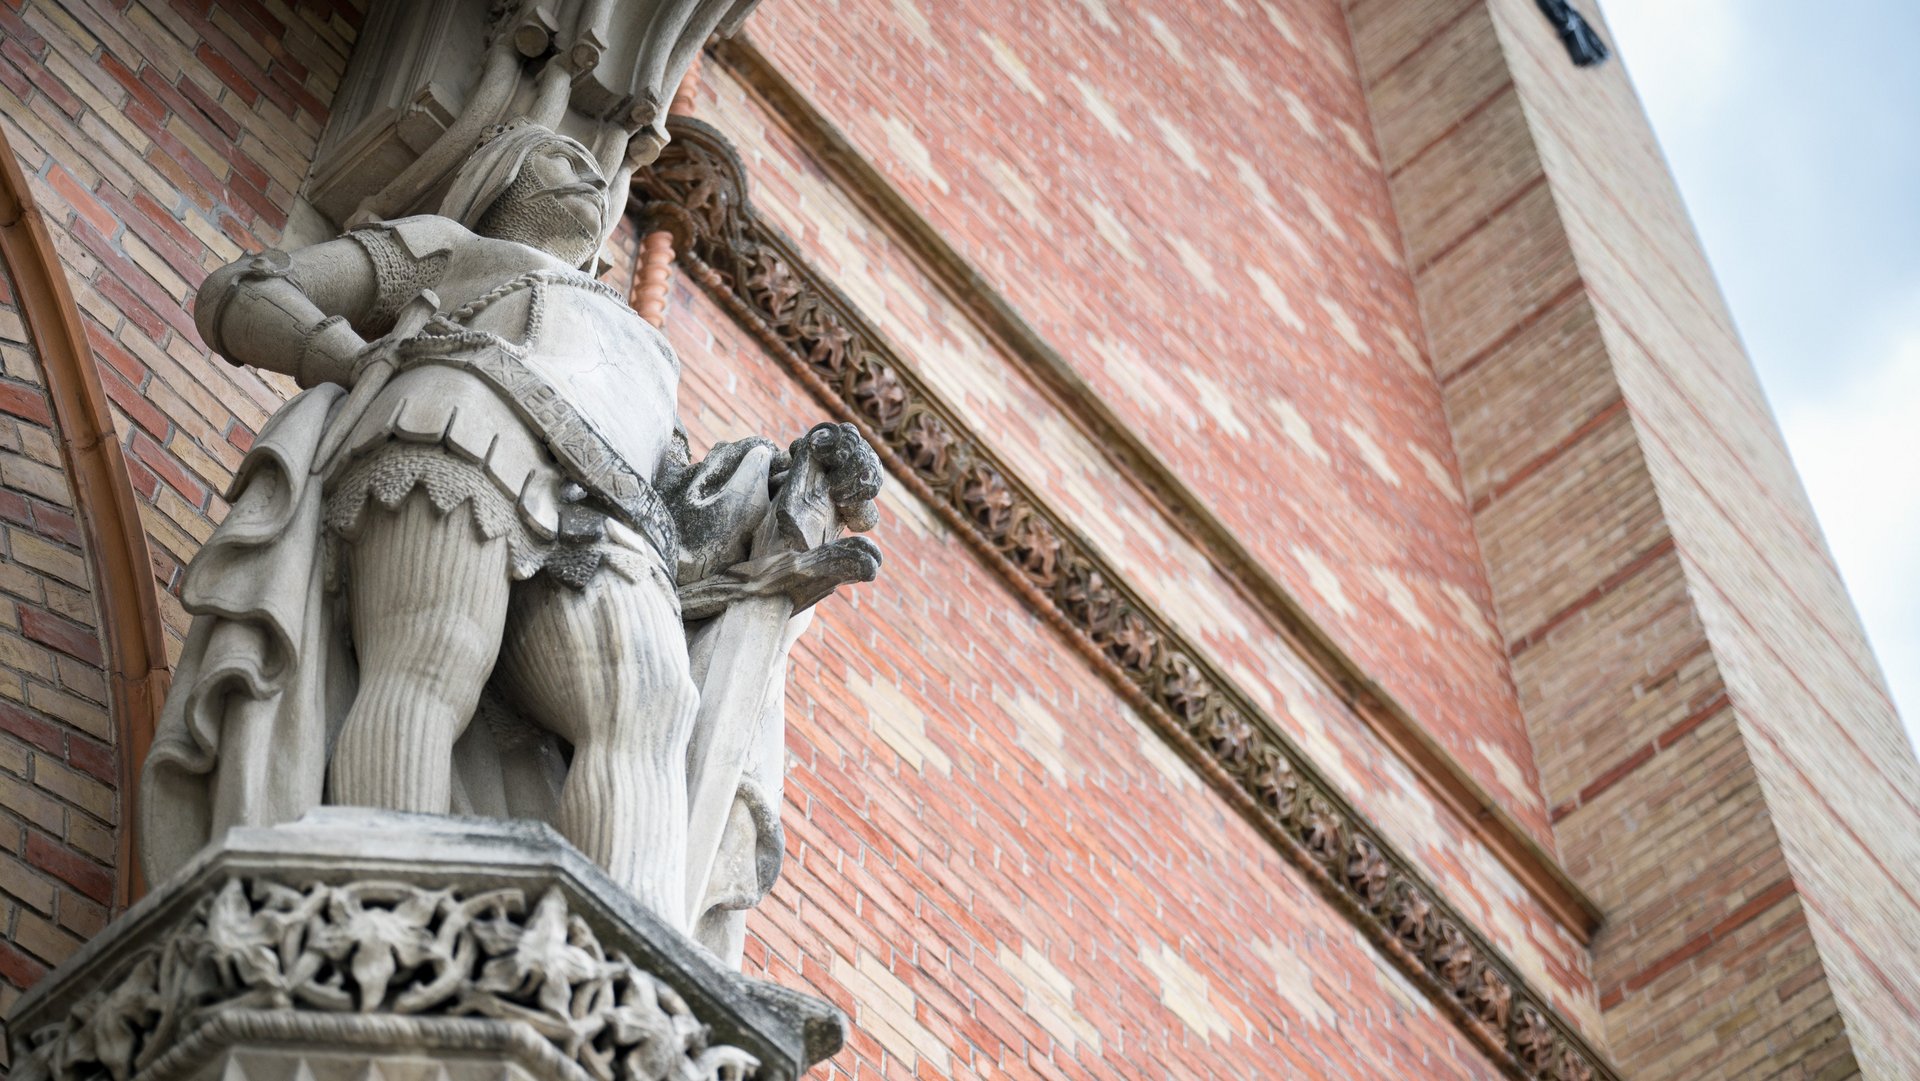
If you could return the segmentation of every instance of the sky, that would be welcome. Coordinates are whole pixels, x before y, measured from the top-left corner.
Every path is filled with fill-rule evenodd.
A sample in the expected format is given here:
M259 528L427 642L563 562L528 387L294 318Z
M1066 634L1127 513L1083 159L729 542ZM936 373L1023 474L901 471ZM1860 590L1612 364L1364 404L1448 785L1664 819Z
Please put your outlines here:
M1920 747L1920 58L1920 5L1901 0L1575 0L1589 12L1597 2L1651 119L1889 683L1911 740Z

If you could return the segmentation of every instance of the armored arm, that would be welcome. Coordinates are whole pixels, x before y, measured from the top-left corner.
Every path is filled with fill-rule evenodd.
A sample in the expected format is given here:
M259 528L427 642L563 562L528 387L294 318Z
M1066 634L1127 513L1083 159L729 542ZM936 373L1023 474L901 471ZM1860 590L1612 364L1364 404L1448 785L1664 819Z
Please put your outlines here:
M402 307L422 290L436 285L448 267L451 250L466 232L454 222L428 216L365 227L337 239L291 252L268 251L239 260L210 275L201 288L195 311L196 325L208 346L235 364L247 364L292 375L302 387L325 382L352 383L356 360L369 341L388 332Z
M196 325L208 346L234 364L247 364L292 375L301 386L350 381L354 359L367 343L353 327L372 309L378 288L374 268L360 244L344 239L306 247L291 255L275 250L249 256L212 273L203 284L195 308Z

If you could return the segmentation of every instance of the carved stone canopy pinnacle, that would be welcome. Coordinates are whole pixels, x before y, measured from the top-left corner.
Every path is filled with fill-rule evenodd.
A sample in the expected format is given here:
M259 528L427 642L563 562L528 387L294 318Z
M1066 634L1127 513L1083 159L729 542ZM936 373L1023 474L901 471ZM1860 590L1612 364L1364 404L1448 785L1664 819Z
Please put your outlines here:
M576 139L592 149L605 176L621 179L654 159L668 139L665 123L670 103L698 49L711 36L736 30L759 0L376 0L337 95L304 196L335 224L346 225L431 211L433 198L490 127L521 116Z

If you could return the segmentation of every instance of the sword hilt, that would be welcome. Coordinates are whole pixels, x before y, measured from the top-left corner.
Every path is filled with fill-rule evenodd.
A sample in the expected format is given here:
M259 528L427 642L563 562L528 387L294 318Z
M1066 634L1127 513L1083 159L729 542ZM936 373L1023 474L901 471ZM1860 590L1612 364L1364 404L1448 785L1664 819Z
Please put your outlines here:
M340 410L336 413L321 442L312 467L312 474L322 474L330 467L353 429L364 415L372 401L391 378L395 370L392 354L398 345L416 335L439 309L440 301L432 289L422 289L402 307L391 330L368 349L368 358L359 366L353 386Z

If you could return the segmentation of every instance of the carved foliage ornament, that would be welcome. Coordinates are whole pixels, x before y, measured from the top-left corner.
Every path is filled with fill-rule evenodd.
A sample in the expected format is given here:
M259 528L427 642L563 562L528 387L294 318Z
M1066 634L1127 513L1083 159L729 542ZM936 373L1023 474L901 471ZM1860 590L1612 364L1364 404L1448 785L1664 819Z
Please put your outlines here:
M62 1023L34 1032L15 1077L66 1081L106 1077L122 1081L154 1065L202 1021L218 1011L238 1010L485 1019L525 1024L595 1081L747 1081L758 1073L758 1061L737 1047L709 1044L707 1028L672 987L604 948L555 887L530 906L520 889L471 892L378 881L295 888L268 880L233 878L200 902L190 919L142 953L117 982L84 998Z
M701 122L676 118L670 145L656 163L635 176L633 204L646 229L671 229L681 261L717 302L763 341L823 403L863 422L874 444L965 535L1000 558L1002 572L1088 639L1121 691L1152 704L1148 713L1179 730L1172 741L1218 770L1285 839L1281 846L1451 1006L1520 1077L1587 1080L1616 1077L1603 1060L1447 905L1398 852L1336 793L1293 745L1204 662L1198 651L1122 586L1098 557L1024 488L888 346L845 297L800 257L788 240L754 213L746 198L744 166L721 135ZM1550 1031L1545 1052L1536 1047L1538 1032L1509 1030L1512 1017L1537 1018Z

